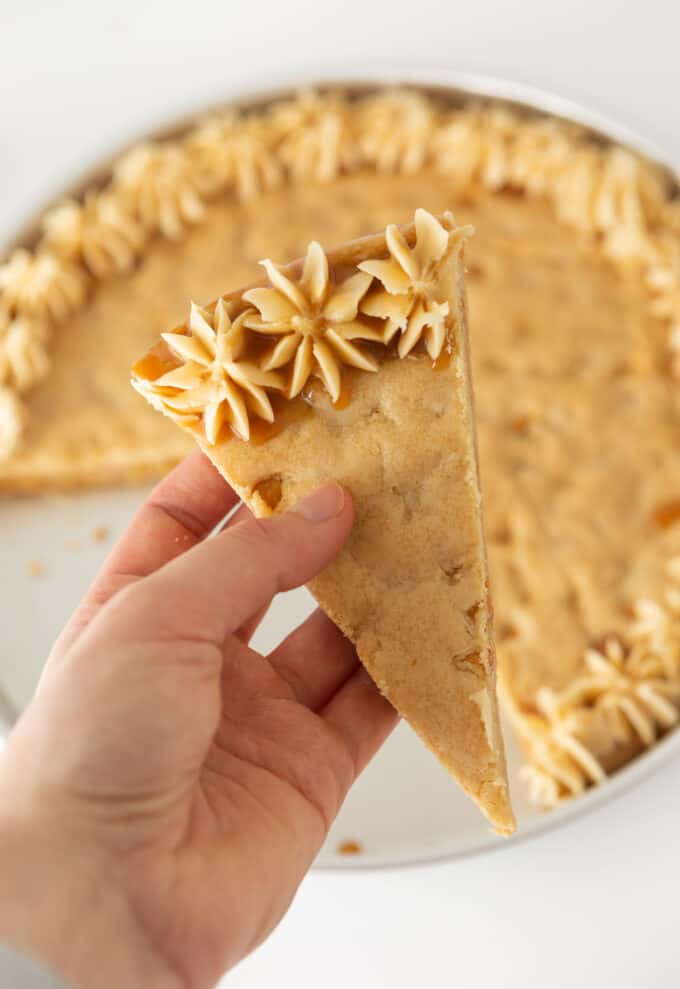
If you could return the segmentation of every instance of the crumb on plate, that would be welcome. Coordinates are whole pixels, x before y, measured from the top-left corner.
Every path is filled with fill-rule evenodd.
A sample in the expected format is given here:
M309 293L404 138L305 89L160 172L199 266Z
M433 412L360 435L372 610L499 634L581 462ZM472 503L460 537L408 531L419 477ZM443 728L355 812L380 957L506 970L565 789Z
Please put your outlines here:
M109 527L105 525L99 525L93 530L92 534L92 538L94 542L99 543L106 541L109 537L110 531Z
M357 855L363 853L363 847L360 842L350 839L351 840L346 840L339 844L337 850L340 855Z

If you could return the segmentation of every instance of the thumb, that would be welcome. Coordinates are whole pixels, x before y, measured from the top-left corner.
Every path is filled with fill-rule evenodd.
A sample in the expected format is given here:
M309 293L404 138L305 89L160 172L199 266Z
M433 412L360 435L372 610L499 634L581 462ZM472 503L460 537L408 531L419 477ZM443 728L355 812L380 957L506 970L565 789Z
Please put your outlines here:
M152 617L155 623L163 625L163 637L194 636L199 632L202 638L221 644L229 634L236 632L252 616L267 606L276 593L300 586L317 574L337 555L349 536L354 518L351 496L338 483L328 483L284 514L259 520L253 516L196 546L139 583L127 593L126 609L138 610L137 618L142 622ZM139 622L133 620L128 623L139 633ZM160 601L163 607L160 615L157 607Z

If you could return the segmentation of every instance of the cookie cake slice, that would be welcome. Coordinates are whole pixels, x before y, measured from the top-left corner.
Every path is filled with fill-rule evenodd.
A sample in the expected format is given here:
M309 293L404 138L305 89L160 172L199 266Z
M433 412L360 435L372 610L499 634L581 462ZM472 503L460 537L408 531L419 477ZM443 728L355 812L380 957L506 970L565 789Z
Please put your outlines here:
M204 308L192 304L188 323L170 332L133 366L132 385L154 406L190 434L257 516L285 510L325 481L335 478L352 493L357 518L351 538L336 560L308 586L321 606L352 642L375 683L483 811L497 832L508 835L514 829L496 695L495 657L475 439L462 254L468 228L457 227L450 213L438 218L418 209L412 225L355 241L326 254L318 243L310 243L304 260L282 267L264 260L267 282L228 294Z

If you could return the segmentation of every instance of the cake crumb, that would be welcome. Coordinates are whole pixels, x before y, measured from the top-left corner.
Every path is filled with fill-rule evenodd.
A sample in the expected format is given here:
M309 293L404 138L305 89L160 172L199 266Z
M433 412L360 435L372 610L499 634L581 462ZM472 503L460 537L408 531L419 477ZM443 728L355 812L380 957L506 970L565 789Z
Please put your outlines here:
M357 855L363 853L363 847L360 842L350 839L351 840L346 840L339 844L337 850L340 855Z
M103 525L99 525L94 529L92 533L92 537L93 541L97 543L101 543L107 540L110 534L110 530L108 526Z
M26 571L28 575L33 578L43 577L46 571L44 565L40 560L32 559L26 565Z

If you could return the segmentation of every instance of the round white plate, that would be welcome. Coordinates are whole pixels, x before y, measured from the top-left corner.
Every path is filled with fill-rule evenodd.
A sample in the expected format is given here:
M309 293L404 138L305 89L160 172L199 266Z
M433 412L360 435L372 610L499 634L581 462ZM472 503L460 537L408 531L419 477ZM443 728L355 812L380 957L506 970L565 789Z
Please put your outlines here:
M141 487L116 491L2 500L0 504L0 544L2 551L3 634L0 673L0 719L12 720L29 701L50 645L149 488ZM506 846L506 842L492 834L477 808L468 800L405 723L401 724L355 785L337 819L317 862L318 866L345 868L398 865L467 854ZM524 786L518 778L520 756L510 729L506 733L510 776L519 832L510 842L559 824L575 814L582 813L638 780L671 754L680 751L680 733L675 734L601 786L548 815L529 806ZM310 613L314 602L304 589L277 597L253 641L254 647L266 653ZM360 850L350 854L341 850L346 843Z
M149 488L141 487L126 490L3 500L0 504L0 544L3 548L3 608L4 616L3 659L0 675L8 716L19 711L28 703L53 640ZM488 830L482 816L404 723L358 781L343 808L320 857L321 865L389 864L463 852L500 843ZM312 610L313 601L305 589L282 595L276 599L253 640L254 647L267 653ZM516 786L516 801L523 826L542 818L522 803L522 787ZM362 852L350 856L338 851L345 842L357 842ZM517 760L511 751L511 774L516 777Z
M2 632L0 636L0 725L11 721L29 701L50 645L148 488L139 487L114 491L29 498L4 498L0 502ZM402 723L353 788L317 861L321 867L357 867L398 865L504 847L507 843L491 834L482 816L407 727ZM661 159L659 151L626 130L580 107L529 88L497 80L448 72L396 69L390 73L382 65L377 81L416 82L506 98L574 119ZM564 822L568 817L582 813L630 786L680 749L680 733L674 734L598 788L546 815L530 807L517 772L521 761L510 730L506 734L513 799L518 819L518 833L510 842ZM312 602L306 591L296 591L277 598L254 639L254 647L267 652L311 611ZM348 71L342 78L360 77L371 82L371 72ZM340 850L346 845L355 852Z

